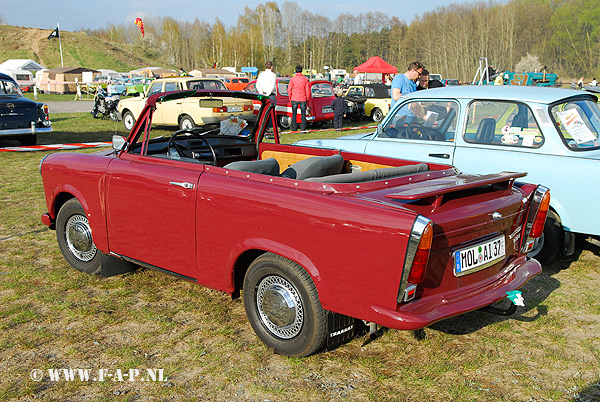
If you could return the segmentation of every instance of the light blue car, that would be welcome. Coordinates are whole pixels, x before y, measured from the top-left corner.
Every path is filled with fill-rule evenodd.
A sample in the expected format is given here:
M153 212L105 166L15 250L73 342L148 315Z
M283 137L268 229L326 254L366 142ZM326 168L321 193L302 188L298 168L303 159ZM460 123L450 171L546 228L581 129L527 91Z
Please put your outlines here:
M544 263L549 262L561 251L566 254L573 253L576 233L598 238L600 234L600 214L596 213L600 200L600 115L596 95L587 92L554 88L510 86L460 86L419 91L403 97L372 134L347 135L336 139L302 140L298 145L340 149L348 151L396 157L434 163L453 164L461 171L482 174L503 171L524 171L528 173L525 181L550 187L551 203L543 236L529 254Z

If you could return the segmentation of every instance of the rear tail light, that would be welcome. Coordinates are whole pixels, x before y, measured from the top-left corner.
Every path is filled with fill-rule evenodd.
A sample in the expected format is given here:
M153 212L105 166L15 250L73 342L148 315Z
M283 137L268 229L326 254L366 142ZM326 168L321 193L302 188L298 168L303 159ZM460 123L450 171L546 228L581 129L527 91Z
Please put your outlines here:
M550 202L550 194L548 188L542 186L538 186L534 193L530 204L526 222L524 227L523 240L521 248L521 252L526 253L530 251L533 247L535 239L539 238L542 235Z
M418 284L422 283L425 277L426 269L427 264L432 243L433 234L432 224L430 220L427 224L421 236L413 262L408 280L409 283L414 284Z
M253 110L253 105L244 105L243 109L244 111L248 111Z
M42 109L44 114L47 115L49 114L49 109L47 104L43 104Z
M213 110L214 113L226 113L227 111L227 107L223 106L224 107L214 107Z
M534 238L538 238L542 235L549 207L550 201L550 192L546 191L543 197L538 210L537 215L534 221L530 232L529 237Z
M400 287L397 299L398 303L409 301L413 299L416 293L416 286L424 281L426 274L426 270L433 239L433 226L432 221L422 216L418 216L412 227L408 243L402 274Z

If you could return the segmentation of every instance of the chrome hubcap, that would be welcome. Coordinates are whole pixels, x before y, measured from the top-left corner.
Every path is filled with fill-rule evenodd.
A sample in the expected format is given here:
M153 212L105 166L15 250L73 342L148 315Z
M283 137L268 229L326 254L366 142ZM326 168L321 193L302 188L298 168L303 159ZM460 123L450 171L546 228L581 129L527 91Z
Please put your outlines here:
M125 125L127 129L129 129L133 128L134 122L133 118L132 116L128 114L129 115L125 116Z
M302 329L303 321L303 310L302 301L298 292L292 284L283 278L278 276L269 276L261 280L257 288L257 306L261 321L268 330L276 336L283 339L290 339L298 335Z
M86 217L81 215L74 215L69 218L66 224L65 236L68 247L72 254L78 259L84 262L87 262L93 259L96 254L97 249L93 242L91 230L89 223Z
M182 121L181 128L183 130L189 130L193 129L193 126L191 122L187 119L186 119Z

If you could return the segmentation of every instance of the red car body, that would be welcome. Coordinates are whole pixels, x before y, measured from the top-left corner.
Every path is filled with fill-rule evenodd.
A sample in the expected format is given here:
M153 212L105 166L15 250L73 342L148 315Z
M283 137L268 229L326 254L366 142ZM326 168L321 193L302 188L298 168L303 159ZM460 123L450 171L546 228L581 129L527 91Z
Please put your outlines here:
M333 120L334 115L331 107L331 103L335 98L332 85L329 81L320 79L310 79L309 83L311 95L307 102L307 112L306 114L307 122L313 125L319 125L325 122ZM276 111L277 121L282 128L287 129L291 128L292 109L287 90L289 84L290 78L277 78L277 82L276 86L277 90L276 99L277 100ZM247 85L244 91L252 93L256 93L256 79ZM260 102L254 101L256 115L261 107ZM298 124L302 123L299 108L296 118Z
M235 296L243 289L244 302L251 324L262 341L279 353L304 356L352 332L358 319L397 329L417 329L443 319L477 309L500 300L542 271L539 262L526 257L527 245L540 235L548 193L544 187L514 182L525 174L509 173L481 176L460 174L450 166L381 157L280 144L276 125L274 143L261 142L269 120L274 123L273 110L265 96L233 91L229 94L261 102L257 123L237 136L180 132L171 138L150 138L151 117L156 103L184 95L180 92L152 95L127 140L115 138L115 152L101 154L57 153L45 157L40 166L48 210L41 220L57 232L59 245L68 262L79 270L108 276L128 271L141 264ZM504 243L504 254L487 265L457 274L456 261L478 245L492 249L491 242ZM342 173L313 177L295 165L343 158ZM275 159L279 167L268 175L237 166L273 163ZM198 91L194 96L225 97L225 91ZM401 170L404 174L383 176Z

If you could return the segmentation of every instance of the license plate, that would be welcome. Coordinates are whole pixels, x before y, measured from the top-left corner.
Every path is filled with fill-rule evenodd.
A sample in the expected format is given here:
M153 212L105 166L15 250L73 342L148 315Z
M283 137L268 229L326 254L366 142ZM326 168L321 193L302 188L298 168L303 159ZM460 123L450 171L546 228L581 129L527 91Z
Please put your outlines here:
M228 111L231 112L241 112L242 110L242 106L230 106L229 108L228 106Z
M333 109L329 106L326 106L322 107L322 113L333 113Z
M455 276L460 276L483 269L502 259L505 255L505 238L503 235L492 240L472 247L459 250L454 253L454 272Z

